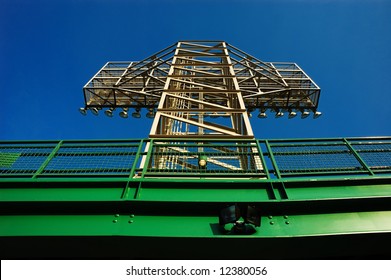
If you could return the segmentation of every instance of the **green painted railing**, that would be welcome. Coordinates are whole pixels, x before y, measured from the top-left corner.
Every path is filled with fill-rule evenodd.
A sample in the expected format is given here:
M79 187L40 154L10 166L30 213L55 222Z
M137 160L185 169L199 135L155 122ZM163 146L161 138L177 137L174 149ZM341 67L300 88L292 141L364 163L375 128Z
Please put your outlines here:
M7 178L21 178L34 180L44 178L114 178L130 181L137 181L152 178L170 178L197 179L248 178L268 180L330 176L357 176L362 177L387 176L391 175L391 137L377 137L373 138L339 138L315 139L246 140L207 140L193 139L189 140L177 139L95 140L33 141L0 141L0 180ZM205 159L205 165L200 164L200 158Z

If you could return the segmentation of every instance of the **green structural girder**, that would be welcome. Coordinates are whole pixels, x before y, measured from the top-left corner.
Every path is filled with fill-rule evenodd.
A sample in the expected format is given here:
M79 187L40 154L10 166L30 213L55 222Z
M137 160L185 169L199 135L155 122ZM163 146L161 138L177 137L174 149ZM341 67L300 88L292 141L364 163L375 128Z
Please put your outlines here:
M187 254L177 244L197 252L193 257L200 257L205 247L214 248L213 257L230 258L228 248L233 245L264 248L248 257L281 258L311 257L312 248L319 246L317 257L388 256L390 249L380 243L391 238L391 136L365 138L248 140L154 139L128 140L0 141L0 244L4 257L18 258L15 249L34 259L31 252L41 251L44 258L70 256L78 248L83 248L82 258L115 256L113 247L126 246L120 257L154 258L145 252L145 248L161 252L155 256L180 257ZM254 207L260 215L261 225L251 234L232 233L230 223L223 227L219 225L219 214L222 209L234 205ZM302 253L286 252L282 249L287 246ZM100 256L96 248L101 245L106 248ZM169 255L166 250L172 250L178 253ZM47 250L39 250L43 245Z
M222 233L219 228L218 219L214 216L203 216L135 215L131 212L124 214L102 215L5 215L0 217L1 228L0 236L113 236L131 236L193 238L231 238L235 236ZM354 234L374 232L391 232L391 211L371 211L367 212L359 212L301 215L267 216L261 218L261 226L253 235L240 235L244 238L299 237L338 234Z

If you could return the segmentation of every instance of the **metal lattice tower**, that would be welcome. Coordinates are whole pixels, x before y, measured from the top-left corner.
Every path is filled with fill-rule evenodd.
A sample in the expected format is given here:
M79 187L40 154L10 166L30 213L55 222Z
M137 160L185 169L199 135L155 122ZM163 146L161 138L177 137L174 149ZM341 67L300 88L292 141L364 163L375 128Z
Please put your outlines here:
M302 117L308 116L308 111L313 111L316 118L320 89L312 80L296 63L264 62L222 41L183 41L170 46L139 62L109 62L84 86L85 106L82 110L91 109L96 114L101 108L107 108L106 114L111 116L114 109L123 108L121 116L126 117L130 107L136 110L132 115L139 118L140 108L148 108L150 117L156 114L150 133L151 138L173 137L182 138L206 137L221 138L254 138L247 113L256 109L260 110L259 118L266 117L266 110L272 110L278 117L286 110L292 118L298 110L303 113Z
M162 50L143 60L136 62L109 62L84 86L85 107L79 110L85 115L89 108L96 116L103 107L107 116L112 116L115 109L122 108L120 116L127 117L130 109L134 110L131 115L139 119L141 108L148 108L147 117L154 118L149 137L153 139L169 138L205 140L197 143L198 147L196 153L192 153L188 148L175 146L178 142L174 141L172 146L166 144L163 149L155 152L160 155L153 163L161 169L198 169L199 165L191 163L192 159L200 159L205 152L204 147L208 139L224 139L235 140L254 139L249 117L255 109L259 109L259 118L265 118L268 109L278 117L283 116L284 112L289 112L289 118L296 116L297 112L301 112L304 119L312 110L315 118L321 114L317 111L320 89L296 63L264 62L223 41L181 41ZM206 155L204 159L208 162L226 168L230 171L247 169L262 170L262 164L258 156L251 156L252 152L257 152L255 147L248 147L248 151L242 156L243 148L231 147L225 149L221 147L215 150L219 155ZM145 164L146 159L144 156L141 166Z

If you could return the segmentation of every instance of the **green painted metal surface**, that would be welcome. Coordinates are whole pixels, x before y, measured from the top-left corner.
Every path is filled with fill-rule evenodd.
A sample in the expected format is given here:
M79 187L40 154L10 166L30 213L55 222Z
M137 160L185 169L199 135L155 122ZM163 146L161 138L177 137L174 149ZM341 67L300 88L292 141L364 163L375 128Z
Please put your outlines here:
M132 249L141 256L149 257L141 252L143 247L163 248L166 241L172 244L179 243L193 250L201 244L218 244L219 256L223 258L232 241L266 248L262 257L276 256L268 242L278 251L291 242L306 250L318 243L301 241L320 238L324 244L317 256L338 257L338 248L348 241L342 236L349 236L362 247L362 255L387 255L388 250L378 242L391 237L391 137L369 138L297 139L273 140L193 140L164 139L77 141L73 140L55 141L0 141L0 241L4 256L14 256L13 247L23 251L37 247L36 243L49 248L57 247L66 252L68 242L74 242L81 247L86 246L84 238L97 241L92 238L106 238L117 245L117 237L126 238L119 243L139 243ZM255 206L261 216L261 226L251 235L229 235L217 222L220 209L236 203ZM346 255L358 255L358 249L347 247ZM200 156L207 160L206 168L202 168L198 163ZM47 249L45 256L57 256L55 249ZM282 254L281 258L295 256ZM363 247L362 242L373 245ZM137 258L137 254L125 255ZM222 240L211 243L207 240Z
M114 236L176 237L181 238L191 237L204 238L260 238L327 235L334 234L347 234L375 232L391 232L391 224L389 220L391 211L371 211L369 212L361 212L339 213L302 215L266 216L261 219L262 230L259 230L252 235L227 235L219 231L219 226L215 216L193 216L167 215L161 216L124 214L116 215L38 215L31 216L27 215L5 215L0 217L2 227L0 231L1 236L25 236L27 232L29 236Z

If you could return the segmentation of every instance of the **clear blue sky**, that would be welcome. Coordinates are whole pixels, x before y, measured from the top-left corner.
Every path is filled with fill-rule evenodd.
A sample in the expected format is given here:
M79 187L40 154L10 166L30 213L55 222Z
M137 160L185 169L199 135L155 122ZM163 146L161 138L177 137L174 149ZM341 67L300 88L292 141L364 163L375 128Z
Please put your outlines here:
M11 140L139 138L147 137L151 121L145 117L141 119L122 119L117 115L110 119L104 115L83 117L77 110L83 106L82 87L100 68L106 61L127 60L139 60L179 40L224 40L264 61L296 61L315 81L322 89L319 109L324 115L318 119L275 119L271 117L265 119L251 118L252 125L257 138L338 137L391 135L390 113L391 109L391 0L289 0L182 1L68 0L49 1L39 0L0 0L0 94L1 98L0 121L0 140Z

